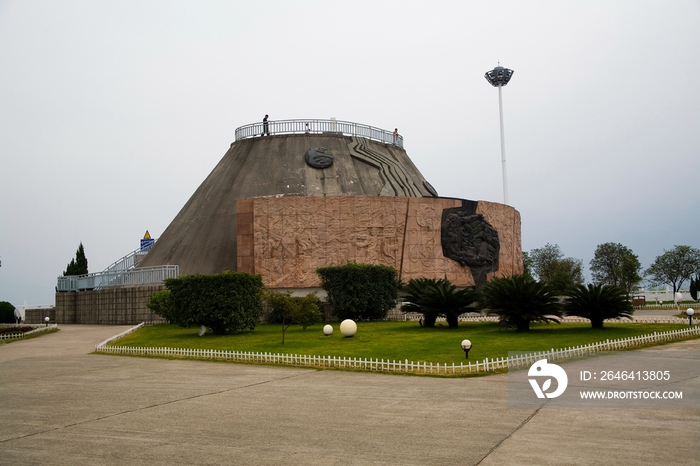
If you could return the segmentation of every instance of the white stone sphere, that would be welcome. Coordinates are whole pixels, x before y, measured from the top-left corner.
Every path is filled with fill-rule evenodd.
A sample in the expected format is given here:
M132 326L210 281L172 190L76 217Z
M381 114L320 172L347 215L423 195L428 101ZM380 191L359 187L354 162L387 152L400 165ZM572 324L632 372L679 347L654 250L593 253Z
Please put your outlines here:
M323 327L323 331L326 336L331 335L333 331L333 327L330 325L328 324Z
M350 319L345 319L347 320L342 321L340 325L340 332L346 337L351 337L355 334L357 330L357 326L354 321Z

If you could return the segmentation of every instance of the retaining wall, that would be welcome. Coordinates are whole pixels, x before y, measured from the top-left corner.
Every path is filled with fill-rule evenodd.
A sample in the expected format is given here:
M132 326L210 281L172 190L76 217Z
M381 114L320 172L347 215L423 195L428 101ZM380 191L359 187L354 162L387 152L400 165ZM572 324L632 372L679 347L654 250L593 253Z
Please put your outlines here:
M48 308L44 307L42 308L29 308L25 309L23 323L30 324L45 324L45 317L49 317L51 323L56 323L56 312L55 307Z
M123 325L128 324L136 324L146 321L161 320L159 316L147 308L146 304L151 294L165 289L164 285L146 285L144 286L123 287L105 288L107 289L56 293L55 322L60 323L95 324Z

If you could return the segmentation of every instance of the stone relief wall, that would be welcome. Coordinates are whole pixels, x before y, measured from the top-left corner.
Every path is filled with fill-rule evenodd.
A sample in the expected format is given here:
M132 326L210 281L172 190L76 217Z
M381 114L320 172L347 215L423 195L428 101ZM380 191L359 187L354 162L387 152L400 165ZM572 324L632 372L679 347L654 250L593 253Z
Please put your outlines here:
M352 196L335 196L331 197L306 197L260 198L238 201L237 208L238 271L261 274L265 285L272 288L312 288L321 285L315 270L320 267L344 264L348 261L387 265L398 270L403 281L421 277L438 278L446 277L457 286L471 286L475 284L470 269L443 255L441 240L441 220L443 210L462 206L462 199ZM519 215L512 207L487 203L486 208L477 211L498 230L501 241L499 274L522 270L522 256L519 239L520 231ZM502 232L500 228L510 228L518 231ZM519 263L510 263L519 259Z
M486 220L498 231L500 243L500 247L498 276L509 276L523 273L523 260L521 236L521 219L520 214L516 209L502 204L483 201L479 201L477 207L476 212L483 215ZM487 274L489 280L494 274L494 273Z

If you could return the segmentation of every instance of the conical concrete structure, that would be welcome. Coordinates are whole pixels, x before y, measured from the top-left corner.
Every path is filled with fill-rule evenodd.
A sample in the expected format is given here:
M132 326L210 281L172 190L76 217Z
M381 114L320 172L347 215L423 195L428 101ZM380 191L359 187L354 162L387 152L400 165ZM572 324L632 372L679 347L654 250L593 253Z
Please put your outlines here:
M404 280L421 276L440 278L447 276L457 285L479 285L493 272L504 275L522 272L522 253L520 247L520 216L514 208L500 204L441 198L421 174L400 145L336 131L295 134L285 134L242 138L235 142L160 237L139 267L170 264L180 266L180 275L218 273L229 269L261 274L266 286L277 288L314 288L319 284L315 271L317 267L343 264L349 260L395 266Z

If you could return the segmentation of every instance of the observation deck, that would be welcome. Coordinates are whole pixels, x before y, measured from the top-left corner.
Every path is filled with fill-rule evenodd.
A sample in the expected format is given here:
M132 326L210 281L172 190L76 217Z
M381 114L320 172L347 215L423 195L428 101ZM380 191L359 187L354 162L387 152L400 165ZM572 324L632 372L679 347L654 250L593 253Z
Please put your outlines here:
M293 120L268 120L267 125L267 135L310 134L336 135L362 137L371 140L394 145L403 148L403 139L401 135L394 136L393 131L389 131L363 124L332 119L326 120L312 119L297 119ZM257 137L262 137L265 132L265 126L263 122L259 122L238 127L235 131L235 141Z

